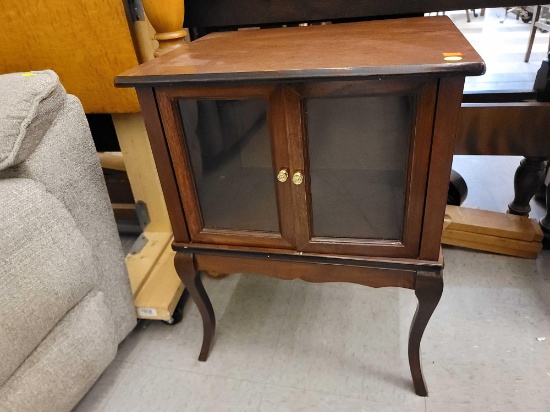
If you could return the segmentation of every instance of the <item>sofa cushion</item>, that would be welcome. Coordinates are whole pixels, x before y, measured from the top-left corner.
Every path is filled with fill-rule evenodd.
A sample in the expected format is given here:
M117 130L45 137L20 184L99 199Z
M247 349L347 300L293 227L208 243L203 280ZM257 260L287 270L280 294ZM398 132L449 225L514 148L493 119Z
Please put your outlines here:
M89 244L77 228L71 215L56 198L46 191L43 185L32 180L20 179L0 179L0 367L0 385L2 385L44 338L64 315L87 295L98 282L97 264Z
M94 291L87 296L60 321L52 331L22 365L0 389L0 412L69 412L90 388L104 370L115 357L117 346L113 322L110 311L105 304L102 293Z
M0 94L2 101L0 108L0 170L18 164L33 152L63 106L66 93L59 81L58 76L51 70L0 75Z

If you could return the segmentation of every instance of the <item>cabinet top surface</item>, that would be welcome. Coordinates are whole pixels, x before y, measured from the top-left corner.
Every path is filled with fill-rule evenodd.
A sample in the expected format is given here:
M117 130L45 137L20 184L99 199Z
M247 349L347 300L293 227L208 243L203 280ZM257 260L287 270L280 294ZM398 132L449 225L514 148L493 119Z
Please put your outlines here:
M485 63L448 17L439 16L314 26L240 31L213 33L149 62L127 71L114 79L117 86L164 85L176 83L200 83L242 81L297 80L348 78L364 78L380 76L409 75L465 76L484 74Z

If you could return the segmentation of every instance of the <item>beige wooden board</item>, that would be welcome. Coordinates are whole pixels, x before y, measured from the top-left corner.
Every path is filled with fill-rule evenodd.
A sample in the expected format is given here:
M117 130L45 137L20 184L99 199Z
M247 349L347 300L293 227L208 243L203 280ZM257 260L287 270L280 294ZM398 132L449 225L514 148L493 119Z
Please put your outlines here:
M125 164L135 201L142 201L146 203L151 222L147 225L146 230L150 232L172 232L162 190L154 161L143 118L141 114L116 114L112 116Z
M542 243L536 241L530 242L487 235L469 232L459 231L447 228L443 233L443 237L446 239L451 239L478 244L483 244L492 245L503 248L521 250L539 253L542 249Z
M102 168L107 169L123 171L126 171L126 168L123 157L121 152L101 152L97 154Z
M134 30L141 58L141 62L146 62L154 58L154 52L158 46L158 42L154 39L155 31L151 24L145 15L145 20L134 22Z
M147 238L147 242L140 252L134 255L130 254L126 256L126 264L128 271L133 295L136 299L145 282L149 277L158 263L162 255L172 240L172 233L150 232L144 232L143 235Z
M138 318L149 319L169 320L173 313L176 305L183 292L184 287L175 270L174 263L174 259L175 253L170 246L172 238L164 250L152 272L135 298L134 302Z
M477 243L455 239L442 237L442 243L447 245L451 245L485 251L501 254L525 258L535 259L539 253L536 252L531 252L523 250L519 250L504 248L499 246Z
M525 241L542 241L543 235L542 231L536 221L526 217L494 212L447 205L446 214L450 217L451 221L446 229L458 230L462 231Z
M87 113L131 113L140 111L135 91L131 89L115 89L113 82L114 76L137 65L138 63L126 16L123 1L85 0L58 0L40 1L18 0L1 0L0 5L0 18L4 40L0 42L0 73L52 69L58 73L62 83L69 93L76 95L81 101Z

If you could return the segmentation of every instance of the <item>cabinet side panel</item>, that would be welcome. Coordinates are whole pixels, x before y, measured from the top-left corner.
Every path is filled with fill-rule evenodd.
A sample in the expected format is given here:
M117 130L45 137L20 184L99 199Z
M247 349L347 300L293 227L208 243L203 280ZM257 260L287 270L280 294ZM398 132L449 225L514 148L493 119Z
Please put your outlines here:
M138 88L137 92L152 150L160 180L174 236L175 242L189 242L189 236L180 198L176 183L172 165L157 107L155 96L153 90L149 88Z
M449 180L452 164L452 157L463 91L464 81L463 77L440 79L431 152L428 176L428 182L420 254L420 259L437 260L439 255Z

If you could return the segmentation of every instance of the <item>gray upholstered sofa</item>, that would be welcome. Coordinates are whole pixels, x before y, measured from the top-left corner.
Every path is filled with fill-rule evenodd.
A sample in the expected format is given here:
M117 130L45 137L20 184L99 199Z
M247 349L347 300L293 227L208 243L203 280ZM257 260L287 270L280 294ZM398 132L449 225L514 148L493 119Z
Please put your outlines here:
M77 98L66 93L54 71L0 75L0 411L69 411L83 396L115 356L118 345L134 327L136 321L128 279L122 252L107 193L84 113Z

